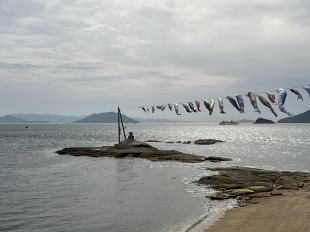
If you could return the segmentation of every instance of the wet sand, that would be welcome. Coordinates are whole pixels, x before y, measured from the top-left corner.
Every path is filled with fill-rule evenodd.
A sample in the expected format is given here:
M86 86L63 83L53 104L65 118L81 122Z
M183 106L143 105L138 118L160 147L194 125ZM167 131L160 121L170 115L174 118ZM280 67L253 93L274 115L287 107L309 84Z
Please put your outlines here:
M282 196L277 196L270 198L265 198L257 199L255 203L244 207L231 209L226 212L222 218L221 218L207 229L203 232L310 232L310 191L294 190L284 191Z

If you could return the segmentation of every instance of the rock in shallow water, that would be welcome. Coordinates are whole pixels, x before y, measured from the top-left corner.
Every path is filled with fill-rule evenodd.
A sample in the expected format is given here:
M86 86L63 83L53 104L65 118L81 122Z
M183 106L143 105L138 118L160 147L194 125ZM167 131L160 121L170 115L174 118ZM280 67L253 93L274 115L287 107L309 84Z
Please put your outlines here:
M211 139L198 139L200 140L196 140L194 143L194 144L201 145L210 145L214 144L218 142L225 142L221 140Z
M83 156L100 157L107 157L122 158L131 157L148 159L154 161L176 161L188 163L197 163L206 161L217 162L222 161L226 161L230 160L229 158L215 157L207 157L189 154L173 150L160 150L146 143L137 141L133 138L119 143L113 146L93 147L77 147L65 148L56 152L61 155ZM153 142L161 142L156 140L147 140ZM190 140L185 143L190 143Z
M212 162L216 162L227 161L232 161L232 159L231 158L227 158L214 156L208 156L210 157L206 157L205 160Z
M161 142L163 141L155 140L147 140L143 142L154 142L152 143L157 142Z
M61 155L85 156L98 157L107 157L122 158L131 157L148 159L154 161L176 161L188 163L197 163L205 161L205 157L196 155L188 154L173 150L160 150L145 143L135 141L129 143L123 142L114 146L92 147L76 147L66 148L56 152Z
M193 142L189 141L183 141L182 145L183 144L191 144Z
M250 200L253 198L269 197L279 195L283 194L274 190L283 189L292 190L301 189L306 191L310 191L310 173L300 172L286 172L264 170L244 167L229 167L227 168L211 168L208 170L218 171L220 175L207 176L202 178L197 182L200 184L207 185L219 191L215 195L210 197L212 199L216 199L218 200L238 197L239 200Z

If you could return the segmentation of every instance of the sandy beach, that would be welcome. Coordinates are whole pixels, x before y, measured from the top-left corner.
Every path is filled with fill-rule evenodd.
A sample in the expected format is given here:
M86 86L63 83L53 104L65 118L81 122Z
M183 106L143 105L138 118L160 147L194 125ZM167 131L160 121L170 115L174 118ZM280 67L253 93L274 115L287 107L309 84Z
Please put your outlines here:
M285 191L282 196L275 196L271 198L266 198L258 199L254 203L244 207L236 208L227 211L222 218L221 218L207 229L203 232L310 232L310 192L298 190L291 190L289 191Z

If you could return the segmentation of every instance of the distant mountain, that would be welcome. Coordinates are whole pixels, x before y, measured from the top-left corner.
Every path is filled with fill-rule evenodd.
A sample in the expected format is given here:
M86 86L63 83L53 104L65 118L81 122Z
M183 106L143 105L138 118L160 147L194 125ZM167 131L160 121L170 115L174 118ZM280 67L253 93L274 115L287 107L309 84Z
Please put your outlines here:
M142 123L188 123L188 121L177 120L161 119L145 118L139 118L135 117L134 119Z
M255 124L275 124L275 122L274 121L262 118L258 118L254 123Z
M114 112L107 112L103 113L93 114L74 122L77 123L117 123L118 119L118 114ZM125 115L122 115L123 121L125 123L138 123L138 121L134 119L130 118Z
M309 110L305 112L297 115L293 117L289 117L285 118L279 120L278 123L310 123L310 110Z
M46 114L12 114L11 116L17 117L23 119L27 121L39 122L43 122L60 123L68 123L73 122L79 120L85 116L70 116L64 115Z
M241 120L237 121L240 123L254 123L254 121L253 120L243 119Z
M0 123L27 123L27 121L23 119L9 115L4 115L6 116L0 117Z

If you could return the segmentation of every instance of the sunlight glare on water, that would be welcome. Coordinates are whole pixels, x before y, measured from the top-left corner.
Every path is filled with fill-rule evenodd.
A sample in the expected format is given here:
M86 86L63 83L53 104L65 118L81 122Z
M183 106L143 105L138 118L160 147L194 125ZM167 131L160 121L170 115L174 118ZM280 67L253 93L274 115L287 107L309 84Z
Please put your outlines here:
M72 146L92 146L111 145L116 142L116 124L31 124L27 130L22 124L10 125L1 124L0 129L0 231L110 231L114 232L125 231L133 232L156 231L183 231L200 218L210 214L218 208L230 206L233 202L218 202L209 200L206 196L211 194L215 191L193 183L204 175L211 175L211 171L205 169L209 167L237 165L279 170L287 170L310 171L310 154L309 150L310 128L309 124L284 125L255 125L221 126L213 124L126 124L127 131L133 131L137 140L155 139L163 141L151 145L163 149L171 149L204 156L218 156L232 158L234 161L215 164L207 162L200 164L186 164L174 162L153 162L141 159L118 159L62 156L55 154L56 150ZM208 146L189 144L167 144L166 141L193 141L202 138L212 138L226 141Z

